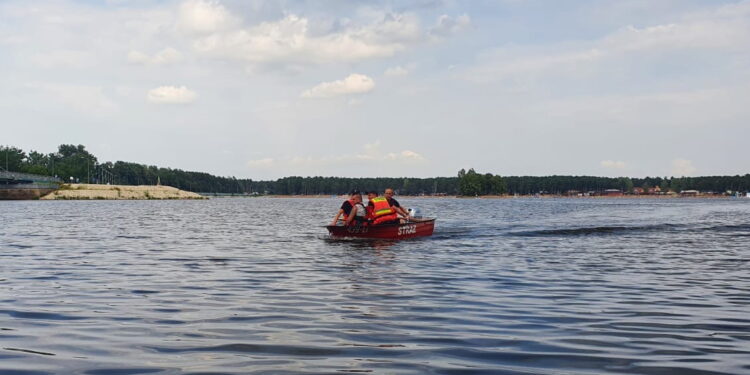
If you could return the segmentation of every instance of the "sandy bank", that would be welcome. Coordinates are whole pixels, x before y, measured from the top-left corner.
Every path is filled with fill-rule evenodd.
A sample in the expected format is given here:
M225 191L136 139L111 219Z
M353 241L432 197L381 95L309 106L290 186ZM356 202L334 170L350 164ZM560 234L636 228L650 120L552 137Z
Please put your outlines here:
M196 193L181 190L170 186L151 186L141 185L137 186L121 185L74 184L63 184L60 189L39 198L43 200L139 200L154 199L158 200L163 199L208 199Z

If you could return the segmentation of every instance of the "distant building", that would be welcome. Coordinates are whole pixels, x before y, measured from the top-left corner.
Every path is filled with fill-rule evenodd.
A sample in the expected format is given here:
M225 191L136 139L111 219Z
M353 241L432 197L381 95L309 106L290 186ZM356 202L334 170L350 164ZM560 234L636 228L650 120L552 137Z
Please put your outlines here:
M700 192L697 190L684 190L680 192L680 195L686 197L696 196L700 195Z
M651 195L656 194L661 194L662 192L661 188L658 186L654 187L648 188L647 193Z
M602 195L605 196L623 196L623 192L621 190L617 189L608 189L604 191Z
M645 193L645 189L641 187L634 187L633 190L633 194L640 195L644 194Z

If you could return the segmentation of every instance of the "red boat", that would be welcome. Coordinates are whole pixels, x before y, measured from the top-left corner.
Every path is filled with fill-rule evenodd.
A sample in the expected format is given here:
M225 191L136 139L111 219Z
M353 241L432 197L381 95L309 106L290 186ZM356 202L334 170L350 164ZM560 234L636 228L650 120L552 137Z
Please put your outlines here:
M401 239L432 236L436 219L424 219L417 221L412 221L402 224L386 224L374 226L369 225L365 226L327 226L330 236L336 238L358 238L381 239Z

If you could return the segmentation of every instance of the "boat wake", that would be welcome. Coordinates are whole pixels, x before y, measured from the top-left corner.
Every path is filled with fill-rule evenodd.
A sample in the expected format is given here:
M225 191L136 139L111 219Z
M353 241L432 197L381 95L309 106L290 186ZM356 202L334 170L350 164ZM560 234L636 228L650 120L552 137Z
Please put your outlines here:
M584 227L562 228L513 232L507 234L514 236L530 237L539 236L574 236L597 235L619 234L633 232L666 231L685 229L685 225L673 224L668 224L663 224L648 225L634 226L602 226Z
M691 224L683 224L661 223L663 224L623 226L602 226L561 228L511 232L507 235L525 237L546 236L580 236L603 235L616 235L630 233L661 232L677 232L681 231L702 232L728 233L735 234L750 233L750 224L729 225L702 226Z

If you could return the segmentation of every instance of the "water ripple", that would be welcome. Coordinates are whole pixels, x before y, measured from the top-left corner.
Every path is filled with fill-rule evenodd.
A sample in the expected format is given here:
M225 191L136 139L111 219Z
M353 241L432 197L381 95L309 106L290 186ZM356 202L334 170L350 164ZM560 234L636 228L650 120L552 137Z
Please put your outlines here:
M750 312L750 204L743 200L638 200L598 199L514 200L402 199L403 204L440 216L434 237L407 241L332 240L322 231L340 203L334 199L234 199L201 201L85 202L4 202L0 272L0 374L331 374L335 373L432 374L737 374L749 373Z

